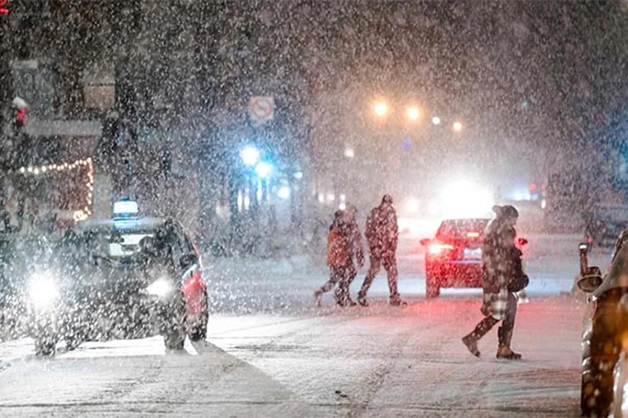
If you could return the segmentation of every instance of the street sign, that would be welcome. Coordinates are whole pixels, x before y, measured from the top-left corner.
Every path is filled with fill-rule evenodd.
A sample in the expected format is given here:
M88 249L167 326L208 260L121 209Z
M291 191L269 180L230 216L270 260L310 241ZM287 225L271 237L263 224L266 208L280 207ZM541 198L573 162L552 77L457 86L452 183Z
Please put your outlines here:
M257 124L262 124L273 119L274 117L274 111L275 105L273 96L255 96L251 98L249 104L249 114L251 121Z

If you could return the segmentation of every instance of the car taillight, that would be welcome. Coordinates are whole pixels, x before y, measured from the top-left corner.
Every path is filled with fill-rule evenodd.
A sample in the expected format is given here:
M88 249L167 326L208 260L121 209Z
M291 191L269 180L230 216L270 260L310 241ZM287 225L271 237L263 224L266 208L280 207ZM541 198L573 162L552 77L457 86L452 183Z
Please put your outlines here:
M468 238L478 238L480 235L480 233L478 232L468 232L467 235Z
M429 246L429 253L432 255L437 255L441 254L446 251L452 250L454 249L453 245L448 244L434 243Z

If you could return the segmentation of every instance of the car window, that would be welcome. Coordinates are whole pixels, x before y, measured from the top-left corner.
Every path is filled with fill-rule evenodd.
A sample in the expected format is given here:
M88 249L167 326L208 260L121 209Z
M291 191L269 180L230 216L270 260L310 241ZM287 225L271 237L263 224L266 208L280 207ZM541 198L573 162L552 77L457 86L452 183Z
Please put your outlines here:
M143 231L134 231L122 232L114 230L89 230L79 233L72 231L68 231L60 243L60 249L61 253L74 258L82 258L95 256L113 259L125 259L137 257L141 251L141 241L146 237L150 237L154 236L154 232L149 230Z
M483 236L484 230L489 220L481 219L475 219L473 220L459 220L443 222L436 233L436 239L458 239L467 238L469 234L474 234L474 237L479 237Z

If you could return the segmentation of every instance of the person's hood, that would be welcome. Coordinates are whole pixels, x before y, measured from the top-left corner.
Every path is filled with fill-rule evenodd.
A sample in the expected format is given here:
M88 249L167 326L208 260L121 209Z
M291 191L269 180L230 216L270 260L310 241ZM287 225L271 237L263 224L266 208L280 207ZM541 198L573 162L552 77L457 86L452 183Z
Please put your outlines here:
M15 97L12 102L12 106L14 109L21 110L22 110L29 107L26 101L20 97Z
M602 284L591 294L592 298L597 298L609 289L618 288L628 288L628 245L624 245L615 256L608 272L604 277Z

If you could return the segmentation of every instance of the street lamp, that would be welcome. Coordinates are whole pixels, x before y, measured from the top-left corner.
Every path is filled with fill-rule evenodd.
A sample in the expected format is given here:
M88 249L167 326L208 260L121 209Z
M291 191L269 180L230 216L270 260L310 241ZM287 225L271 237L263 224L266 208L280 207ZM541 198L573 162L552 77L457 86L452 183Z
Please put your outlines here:
M272 166L268 163L264 162L260 162L256 165L255 170L257 174L260 178L264 179L268 177L272 170Z
M344 156L348 158L354 158L355 154L355 152L353 148L351 147L346 147L344 152Z
M259 159L260 154L258 149L252 146L248 146L243 148L240 154L243 162L247 166L252 166L256 165Z
M437 126L441 124L441 120L440 117L436 116L435 115L432 119L432 123Z
M382 101L380 101L375 103L374 108L375 114L380 117L383 117L387 114L388 110L388 104Z
M454 132L461 132L463 127L462 123L457 121L453 123L453 128Z
M406 114L408 119L412 121L415 121L419 119L420 115L420 111L418 107L414 106L411 106L406 109Z

